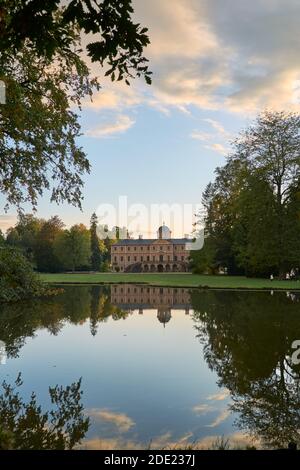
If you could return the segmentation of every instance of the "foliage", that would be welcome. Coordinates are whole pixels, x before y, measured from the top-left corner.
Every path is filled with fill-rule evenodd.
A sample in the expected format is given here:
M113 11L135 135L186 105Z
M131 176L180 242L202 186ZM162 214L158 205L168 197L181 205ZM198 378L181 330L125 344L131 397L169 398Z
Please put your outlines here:
M79 106L83 97L92 94L93 90L99 88L97 81L89 77L89 70L78 54L78 46L74 47L74 52L67 55L62 52L58 53L53 60L36 56L34 52L27 44L22 49L14 54L12 50L0 53L0 76L6 85L6 103L0 106L0 160L1 164L0 181L0 190L7 198L8 203L21 207L26 201L36 206L38 197L46 190L51 190L51 201L61 202L65 201L80 207L81 201L82 175L90 169L88 160L76 141L81 132L74 106Z
M102 256L100 248L100 242L98 238L97 232L98 220L97 216L94 212L91 217L90 226L90 230L91 252L91 266L94 271L99 271L102 259Z
M84 410L81 401L82 394L81 387L81 379L77 382L73 383L65 388L61 386L49 387L49 394L53 408L49 411L43 412L41 406L37 402L36 393L32 393L29 403L24 403L16 389L22 386L21 374L19 374L13 386L4 381L2 384L3 392L0 396L0 421L1 425L0 438L0 449L37 450L41 449L52 450L58 450L71 449L82 440L89 428L89 418L85 417L83 412Z
M71 270L79 269L82 270L109 270L109 263L108 250L106 242L97 238L95 220L89 231L83 224L79 224L72 226L69 230L64 230L64 223L60 220L58 216L54 216L47 220L37 218L31 214L26 214L20 213L18 220L15 226L8 229L6 238L1 241L12 247L18 248L38 271L43 272L58 272L66 269ZM91 256L94 252L94 258Z
M37 236L44 222L43 220L35 217L31 214L26 214L20 213L18 221L16 225L8 229L6 237L6 241L8 245L13 246L19 248L30 262L34 265L36 265L35 261L36 245Z
M71 269L73 272L77 268L89 266L91 254L90 245L90 233L83 224L71 226L70 230L65 230L58 235L54 243L54 254L60 262L64 269Z
M50 292L45 285L41 283L35 273L34 273L30 264L24 256L16 249L3 246L5 247L0 247L0 302L8 302L31 298L31 297L49 294Z
M23 48L24 43L28 43L38 57L53 59L58 50L66 54L71 53L74 42L72 31L77 28L88 40L86 48L87 54L93 62L98 62L102 65L108 64L106 75L110 75L112 80L120 80L124 79L128 82L129 78L144 76L147 83L151 83L151 73L148 68L147 61L143 55L143 49L150 43L147 33L147 28L143 27L138 23L134 23L132 17L134 12L131 0L112 0L92 1L75 0L64 2L66 6L62 9L58 0L52 0L45 2L38 2L34 0L6 0L0 3L0 51L9 49L15 54Z
M38 271L45 272L54 272L62 270L62 262L55 253L54 247L56 238L60 235L65 224L60 220L58 216L54 216L48 220L43 223L40 230L37 235L35 248L35 257Z
M225 166L216 170L216 180L209 184L203 196L203 202L206 212L204 219L207 237L203 253L191 253L195 272L213 271L220 267L227 267L229 274L244 273L251 276L268 276L272 273L281 275L290 270L299 268L300 248L300 116L281 112L265 112L258 117L255 123L240 135L233 144L233 151L229 156Z

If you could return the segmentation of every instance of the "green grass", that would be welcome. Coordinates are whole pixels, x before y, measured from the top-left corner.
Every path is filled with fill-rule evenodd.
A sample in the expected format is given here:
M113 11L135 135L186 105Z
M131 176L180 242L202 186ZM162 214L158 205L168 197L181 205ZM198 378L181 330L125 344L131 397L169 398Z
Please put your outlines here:
M59 274L40 274L40 278L45 282L59 284L84 284L139 283L144 283L156 286L185 287L204 287L226 289L276 289L295 290L300 289L300 281L281 281L277 280L271 281L268 279L248 278L240 276L221 276L199 275L187 273L148 273L115 273L75 274Z

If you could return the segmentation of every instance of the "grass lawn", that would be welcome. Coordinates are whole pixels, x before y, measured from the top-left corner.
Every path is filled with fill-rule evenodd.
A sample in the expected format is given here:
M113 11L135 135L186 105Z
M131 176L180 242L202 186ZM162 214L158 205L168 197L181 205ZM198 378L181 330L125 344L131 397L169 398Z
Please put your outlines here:
M119 273L71 274L61 274L40 274L40 278L45 282L59 284L93 284L116 283L144 283L157 286L184 287L202 287L230 289L273 289L300 290L300 281L271 281L268 279L248 278L240 276L221 276L199 275L187 273Z

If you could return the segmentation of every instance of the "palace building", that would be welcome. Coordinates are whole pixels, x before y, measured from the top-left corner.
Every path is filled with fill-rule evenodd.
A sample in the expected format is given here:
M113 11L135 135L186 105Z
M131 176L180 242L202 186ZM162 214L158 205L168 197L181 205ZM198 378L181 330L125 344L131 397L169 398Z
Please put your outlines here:
M137 239L124 239L120 240L111 247L111 261L113 271L118 272L183 272L188 271L189 263L189 252L186 248L186 244L192 241L188 238L175 239L171 237L171 230L163 224L158 230L156 239L144 239L140 237Z

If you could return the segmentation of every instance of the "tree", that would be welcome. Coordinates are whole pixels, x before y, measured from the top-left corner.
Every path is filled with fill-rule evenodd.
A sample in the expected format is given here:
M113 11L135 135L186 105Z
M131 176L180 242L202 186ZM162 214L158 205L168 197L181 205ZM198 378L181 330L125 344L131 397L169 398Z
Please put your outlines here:
M132 17L134 12L131 0L116 1L118 0L89 1L77 0L68 1L65 7L61 8L59 0L49 0L45 2L40 2L33 0L6 0L0 3L0 51L12 50L13 54L21 50L25 43L28 43L38 56L53 59L58 50L62 50L67 54L72 53L72 48L74 43L73 30L78 29L82 35L88 35L88 40L94 40L87 43L86 52L93 62L99 62L101 66L107 63L108 69L105 75L110 75L112 80L116 78L120 80L144 76L147 83L151 83L151 73L148 68L146 59L143 55L143 49L150 43L147 33L147 28L143 27L138 23L134 23Z
M81 385L81 379L64 388L61 386L49 387L49 391L52 407L50 411L43 412L40 405L38 405L35 393L32 393L28 403L23 402L19 394L16 390L22 386L21 374L19 374L13 386L4 381L2 384L3 392L0 396L0 450L10 449L23 450L70 450L82 440L89 428L90 422L89 418L84 416L84 410L81 401L82 396Z
M58 216L53 216L48 220L44 222L39 232L37 237L35 257L36 257L37 267L38 271L45 272L56 272L62 269L62 265L61 261L55 253L54 249L54 245L57 238L63 231L64 223L60 220Z
M0 302L6 302L17 301L25 299L29 299L35 296L42 296L50 293L46 286L41 283L33 271L30 263L18 250L11 247L1 246L0 249Z
M60 261L64 269L70 269L75 272L75 268L82 267L89 265L91 256L90 243L90 233L83 224L73 226L68 230L61 232L55 241L54 246L54 254Z
M94 271L99 271L102 259L101 250L100 251L99 241L97 233L98 220L97 216L94 212L91 217L90 225L90 229L91 251L91 266Z
M81 132L76 110L85 96L91 97L94 91L101 89L98 80L90 77L89 69L82 57L79 31L99 35L100 41L88 44L87 48L92 60L98 60L102 65L107 61L110 68L107 72L113 80L133 76L134 71L138 77L143 75L150 80L142 49L149 41L145 31L137 24L133 24L131 17L133 12L130 1L105 0L99 4L95 2L71 1L66 8L61 8L57 0L46 2L9 0L0 5L0 79L6 84L6 103L0 106L0 190L7 198L8 203L21 207L27 200L36 207L38 197L46 190L51 190L51 201L60 202L64 201L80 207L82 198L81 190L83 184L82 175L90 170L88 159L77 142Z
M194 269L213 269L220 266L225 266L231 274L244 273L248 275L268 276L272 273L282 275L289 270L299 267L300 251L300 239L298 235L300 228L300 201L299 197L300 177L300 116L293 114L264 112L258 117L254 125L240 135L233 144L233 151L228 157L226 165L216 170L216 180L206 188L203 197L203 203L206 212L204 220L207 237L203 253L193 254L194 262ZM206 256L209 247L210 257Z
M35 217L31 214L27 214L19 213L18 223L13 228L9 228L7 232L6 242L9 245L20 248L24 255L31 263L35 265L36 263L35 257L36 245L38 234L44 222L43 220Z
M16 205L20 208L27 201L36 206L38 197L46 190L51 190L51 200L58 202L65 201L80 207L82 182L82 174L90 171L90 165L84 153L75 141L80 136L80 128L75 110L84 96L92 94L93 90L99 88L97 81L89 78L89 70L76 52L67 55L62 52L53 59L38 58L28 45L24 45L23 49L14 55L11 51L0 54L0 76L6 85L6 103L0 106L0 190L7 198L8 203ZM74 109L70 108L73 103Z
M294 188L299 186L300 174L300 116L292 113L266 111L259 115L255 123L251 126L235 141L233 153L230 158L241 162L246 167L248 172L255 174L267 184L274 195L275 212L276 220L273 225L273 236L277 246L277 265L280 272L284 272L290 265L291 252L286 245L286 239L289 233L287 225L291 222L297 223L297 219L286 221L287 210ZM299 252L299 245L292 248Z
M149 43L147 29L132 21L133 11L131 0L112 0L94 1L72 0L62 7L59 0L40 2L36 0L0 0L0 80L6 84L6 104L0 104L0 192L4 194L8 204L15 204L20 211L26 201L36 207L38 198L50 190L51 201L60 202L65 201L81 208L83 175L91 170L89 162L78 142L80 127L76 111L85 96L91 97L94 91L101 89L98 80L90 77L89 69L83 59L80 36L84 34L96 41L88 42L86 49L90 59L108 67L105 74L113 80L125 80L128 85L131 78L144 76L147 83L151 84L151 76L143 50ZM53 240L43 241L48 223L38 241L42 251L36 258L40 270L58 270L58 264L54 259L51 246ZM14 231L9 234L10 242L19 244L18 233Z

